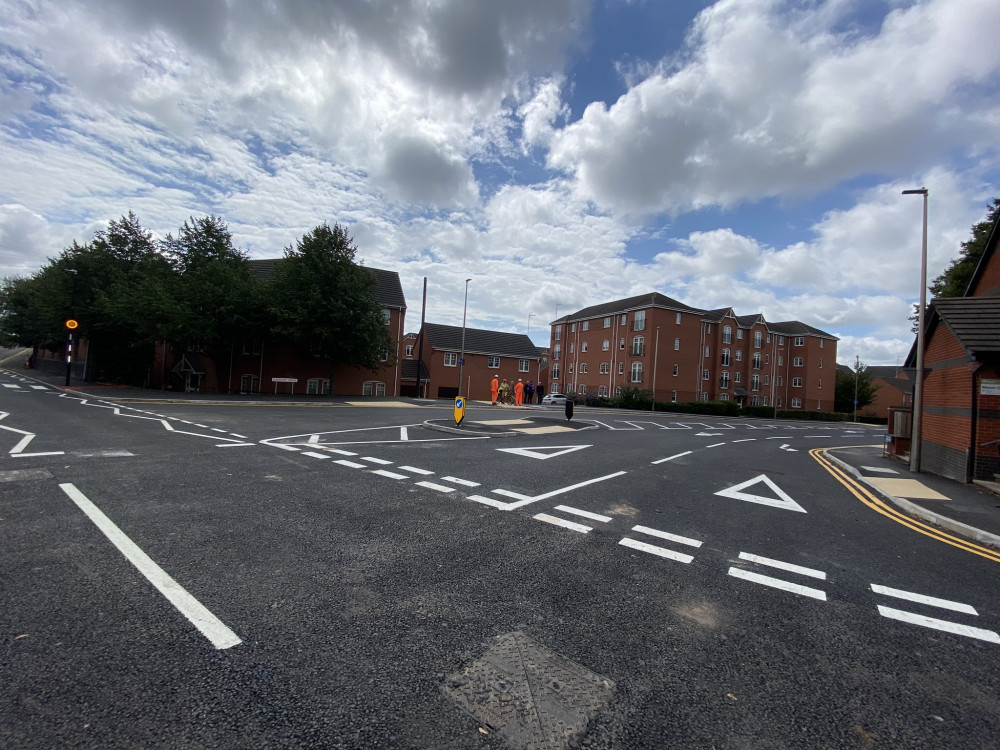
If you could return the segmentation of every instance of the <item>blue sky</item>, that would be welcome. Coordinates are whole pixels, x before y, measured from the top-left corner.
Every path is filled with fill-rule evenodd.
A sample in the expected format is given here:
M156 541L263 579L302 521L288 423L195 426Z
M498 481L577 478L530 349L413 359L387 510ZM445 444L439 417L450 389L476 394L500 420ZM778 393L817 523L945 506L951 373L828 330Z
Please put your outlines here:
M771 321L796 319L841 337L838 360L894 365L913 342L907 318L918 295L921 203L901 189L930 188L929 278L941 273L1000 189L1000 44L1000 5L993 0L722 0L718 2L630 0L509 0L499 4L458 0L289 2L202 0L0 0L0 274L25 274L130 210L158 237L174 231L189 217L213 213L227 220L237 244L255 258L274 257L319 222L341 222L354 236L365 264L399 271L409 305L408 329L419 326L422 279L428 277L428 321L459 324L466 278L470 278L468 319L471 326L525 332L547 345L546 324L560 313L653 290L704 310L732 305L738 315L762 312Z

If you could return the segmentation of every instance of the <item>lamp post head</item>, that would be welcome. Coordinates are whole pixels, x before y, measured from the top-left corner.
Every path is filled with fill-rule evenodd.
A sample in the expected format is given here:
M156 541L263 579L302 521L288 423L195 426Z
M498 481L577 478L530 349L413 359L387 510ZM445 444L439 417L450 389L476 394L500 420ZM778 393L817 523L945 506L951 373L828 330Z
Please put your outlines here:
M923 187L919 189L915 189L903 190L902 193L903 195L914 194L927 195L929 191L926 187Z

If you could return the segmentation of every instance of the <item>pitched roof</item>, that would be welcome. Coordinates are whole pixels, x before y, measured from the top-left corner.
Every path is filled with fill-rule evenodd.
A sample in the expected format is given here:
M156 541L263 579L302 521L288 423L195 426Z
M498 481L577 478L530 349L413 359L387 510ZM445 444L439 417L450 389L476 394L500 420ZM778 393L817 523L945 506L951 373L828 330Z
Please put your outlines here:
M1000 297L972 297L968 298L945 298L932 301L932 314L935 319L943 322L963 347L973 356L982 354L993 355L1000 355Z
M703 321L711 323L718 323L726 317L731 315L735 317L732 307L728 307L709 311L704 311L702 317Z
M374 273L376 281L375 293L376 299L382 306L402 309L406 309L405 299L398 273L393 271L361 266ZM259 278L264 281L273 281L276 266L284 260L283 258L271 259L250 260L249 264Z
M809 335L827 338L833 340L839 340L839 338L819 329L797 321L784 321L782 322L767 322L766 324L769 331L788 336L798 336Z
M526 358L541 358L541 352L531 341L528 335L469 328L465 328L465 352L471 354L480 354ZM423 329L431 346L436 350L461 352L463 327L426 323Z
M653 292L591 306L570 314L569 313L551 324L601 317L634 309L640 309L650 307L660 307L668 309L698 313L703 312L657 292Z
M407 381L411 380L416 382L418 371L418 365L419 363L421 380L425 381L429 380L429 373L425 363L414 360L402 360L401 365L401 379Z

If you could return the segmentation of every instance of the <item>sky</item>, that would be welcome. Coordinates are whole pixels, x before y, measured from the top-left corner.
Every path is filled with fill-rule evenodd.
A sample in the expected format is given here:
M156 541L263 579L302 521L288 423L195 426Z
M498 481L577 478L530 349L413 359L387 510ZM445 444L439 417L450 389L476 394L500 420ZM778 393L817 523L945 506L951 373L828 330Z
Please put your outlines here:
M131 211L157 237L175 233L187 218L215 214L227 221L237 246L254 258L274 258L318 224L340 222L354 238L363 264L399 272L407 299L407 330L419 329L423 279L427 277L427 321L473 327L522 333L547 346L550 321L587 306L656 291L693 307L801 321L839 337L838 362L902 363L913 341L909 318L920 291L922 199L901 190L929 189L928 281L943 271L1000 190L1000 4L994 0L592 0L170 0L0 0L0 276L30 275L65 248Z

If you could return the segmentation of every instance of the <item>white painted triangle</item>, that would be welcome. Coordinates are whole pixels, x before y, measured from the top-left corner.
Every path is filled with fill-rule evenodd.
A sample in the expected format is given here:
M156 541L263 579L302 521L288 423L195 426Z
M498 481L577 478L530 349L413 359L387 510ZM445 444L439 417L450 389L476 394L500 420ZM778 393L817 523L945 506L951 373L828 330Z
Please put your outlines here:
M578 445L576 446L542 446L531 448L500 448L496 450L522 456L543 460L563 455L593 446L589 445Z
M803 513L808 512L784 492L769 478L764 474L724 490L714 493L719 496L740 500ZM743 492L743 489L761 482L765 483L780 499Z

